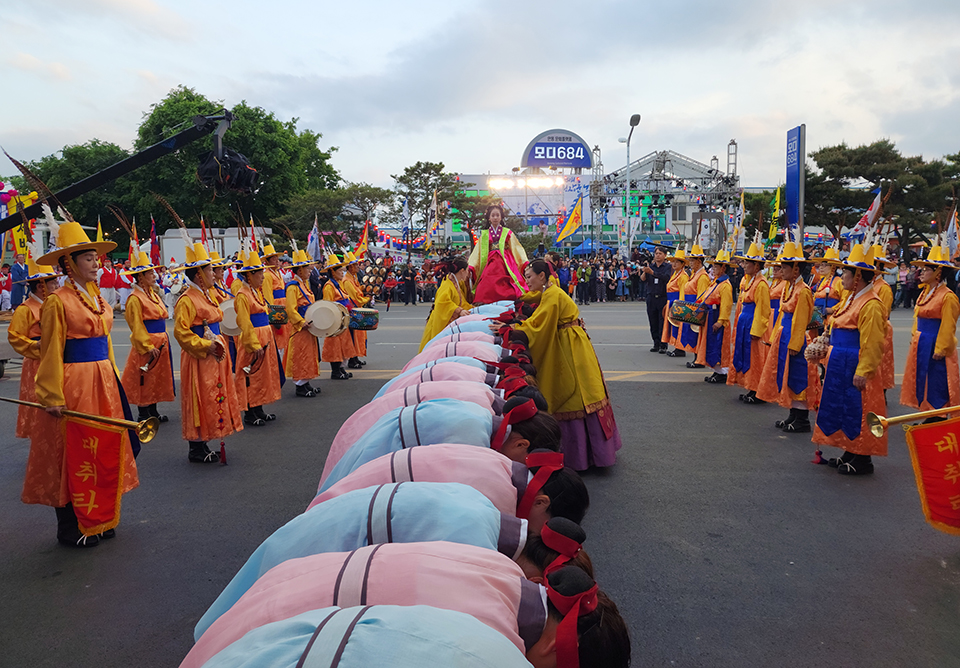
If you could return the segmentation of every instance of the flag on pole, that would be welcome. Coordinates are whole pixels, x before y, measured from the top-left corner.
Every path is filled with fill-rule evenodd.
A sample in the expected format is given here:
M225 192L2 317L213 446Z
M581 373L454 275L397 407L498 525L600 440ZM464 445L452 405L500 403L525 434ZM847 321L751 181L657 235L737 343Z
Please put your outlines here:
M321 249L322 236L320 234L318 227L317 215L315 213L315 220L312 228L308 235L307 244L307 252L313 261L320 261L323 256Z
M251 234L251 251L259 253L259 248L257 242L255 230L255 225L251 214L249 221L250 230Z
M359 259L368 251L368 233L370 221L366 221L359 241L354 251L354 255Z
M960 535L960 440L957 433L960 428L960 417L940 422L906 427L906 439L912 462L923 511L928 523L938 530L954 535Z
M160 245L157 237L155 221L151 213L151 233L150 231L151 249L150 253L151 259L151 263L154 265L160 265L162 261Z
M770 227L768 235L768 241L771 241L775 240L779 227L779 219L781 206L780 203L780 188L778 185L776 192L774 201L772 202L773 210Z
M878 216L881 204L881 187L873 191L877 195L868 209L851 231L851 236L859 236L865 234L867 230L872 228Z
M128 252L128 259L133 266L137 261L139 257L139 241L136 229L136 223L135 218L131 223L131 235Z
M583 198L581 194L578 198L567 219L555 240L555 244L560 243L574 234L582 227L582 206Z
M960 249L960 239L958 239L958 212L956 204L952 214L950 220L946 235L947 243L950 249L950 258L952 259L956 258Z
M67 490L76 515L81 533L86 536L96 535L114 527L119 523L122 485L124 470L124 448L128 447L123 441L124 428L71 417L65 419L66 443L64 456L67 470L75 472L67 479Z
M27 227L28 223L22 223L13 229L14 254L27 254L28 242Z
M438 202L436 189L434 191L432 201L428 210L428 219L427 224L428 236L430 236L438 223Z

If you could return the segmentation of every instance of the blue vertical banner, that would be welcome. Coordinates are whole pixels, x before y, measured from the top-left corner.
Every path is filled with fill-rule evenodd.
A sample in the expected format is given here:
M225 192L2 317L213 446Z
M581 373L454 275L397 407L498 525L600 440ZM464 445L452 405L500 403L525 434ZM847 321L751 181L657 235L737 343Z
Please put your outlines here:
M803 229L803 216L805 173L805 124L787 131L786 170L786 212L788 225L791 230L798 228L801 234Z

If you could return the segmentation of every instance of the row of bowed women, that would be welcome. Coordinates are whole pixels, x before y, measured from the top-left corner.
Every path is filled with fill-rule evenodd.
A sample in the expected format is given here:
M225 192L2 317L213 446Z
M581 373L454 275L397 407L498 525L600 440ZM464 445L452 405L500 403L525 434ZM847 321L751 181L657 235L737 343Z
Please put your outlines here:
M590 504L586 485L568 461L566 433L553 404L564 392L543 383L550 375L539 359L566 360L572 341L560 342L557 335L580 327L557 328L555 313L537 322L536 315L557 308L548 282L549 270L542 261L527 266L527 286L540 289L540 303L502 301L477 307L447 294L464 308L453 320L442 314L447 298L440 300L432 315L426 345L376 396L341 425L329 450L316 495L304 511L267 538L252 554L196 624L193 645L181 667L301 666L419 668L424 665L496 668L618 668L630 665L630 636L617 606L597 585L581 525ZM453 260L441 284L449 290L464 284L466 262ZM552 343L537 340L552 334Z
M277 418L263 407L278 400L287 377L296 384L296 397L313 398L320 392L309 383L320 375L320 361L329 362L333 379L350 379L347 367L359 368L366 353L366 331L338 327L321 341L303 316L314 300L308 281L314 263L303 250L294 249L293 278L284 283L274 246L241 253L239 263L228 262L188 237L183 271L187 285L173 308L173 335L181 348L179 389L174 382L172 349L167 331L168 310L157 289L155 268L143 251L126 273L135 281L124 315L129 326L132 348L121 375L117 370L111 337L114 313L101 296L97 284L100 257L116 248L114 241L92 242L77 221L57 219L45 203L45 218L56 247L45 254L40 247L29 249L28 268L29 298L16 310L7 333L12 347L24 357L19 399L41 404L45 409L20 406L15 436L31 440L21 499L24 503L48 505L56 508L58 541L66 546L92 547L113 536L120 517L120 496L140 485L135 459L141 448L136 429L123 431L115 445L96 447L64 425L64 410L132 421L131 404L138 407L138 421L153 417L165 423L157 404L174 401L177 388L180 395L182 436L188 443L188 461L207 465L225 459L224 438L248 426L260 428ZM329 254L324 268L329 277L322 296L343 311L367 304L356 278L356 257ZM228 337L220 328L228 301L239 333ZM224 270L236 264L235 279L229 287L223 280ZM208 447L212 440L220 440L219 452Z
M672 357L694 356L687 368L711 368L705 382L740 386L746 391L738 397L745 404L777 403L790 413L774 426L787 433L811 433L814 444L840 449L836 457L825 457L819 448L814 462L831 466L841 475L866 475L874 472L873 457L887 455L887 434L874 435L867 422L868 413L886 417L886 391L895 387L891 288L883 277L884 268L891 264L872 231L841 260L836 244L819 257L805 258L798 238L786 241L775 261L766 259L756 238L744 255L732 257L725 248L709 259L697 243L668 257L674 270L668 284L662 342L674 348L666 354ZM899 398L902 405L927 411L960 404L960 376L956 346L956 328L960 307L956 291L955 267L944 238L940 238L925 258L913 262L919 269L923 289L914 309L914 325ZM745 273L735 305L727 271L736 261ZM765 266L773 269L770 282L762 275ZM712 276L705 270L704 262L713 266ZM937 416L927 421L947 419Z

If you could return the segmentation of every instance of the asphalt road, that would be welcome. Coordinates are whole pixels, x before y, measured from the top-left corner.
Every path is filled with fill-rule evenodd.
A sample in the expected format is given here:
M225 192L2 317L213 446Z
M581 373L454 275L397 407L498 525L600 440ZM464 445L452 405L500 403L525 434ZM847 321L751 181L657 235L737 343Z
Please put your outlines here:
M618 602L631 628L635 666L768 667L960 667L960 540L938 532L924 522L901 429L891 430L889 458L876 460L876 475L852 480L809 462L814 450L807 435L784 435L771 426L786 411L772 406L742 406L736 399L737 389L704 384L702 371L688 371L681 361L651 354L643 304L597 304L581 309L608 381L624 445L614 469L585 475L593 501L585 526L600 585ZM117 538L89 551L74 551L56 545L54 510L18 501L28 444L13 438L15 409L0 406L0 583L0 666L175 666L191 647L193 625L259 542L305 507L314 494L324 458L339 424L364 403L414 354L429 306L397 306L382 315L382 327L371 336L369 366L348 382L321 380L322 396L312 399L294 398L292 383L284 387L284 399L271 407L280 420L228 438L228 466L190 465L179 429L179 403L163 407L172 420L138 458L142 487L125 496ZM893 312L898 372L909 342L910 313ZM129 347L122 319L114 332L119 364ZM0 395L17 396L17 369L9 368Z

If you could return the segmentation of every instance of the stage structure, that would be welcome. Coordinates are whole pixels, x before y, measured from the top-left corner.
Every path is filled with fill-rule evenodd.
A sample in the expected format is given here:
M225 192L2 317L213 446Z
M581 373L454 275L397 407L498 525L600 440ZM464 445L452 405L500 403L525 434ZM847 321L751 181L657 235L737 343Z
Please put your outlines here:
M700 231L704 246L716 251L726 237L730 223L735 217L740 195L740 181L737 172L737 142L731 139L727 148L727 168L725 173L719 169L719 160L715 156L708 165L673 151L655 151L632 162L630 166L631 188L630 205L633 209L634 229L625 231L631 248L636 239L646 233L667 229L676 230L689 239ZM625 204L627 166L602 177L602 191L595 194L604 196L618 218L627 219Z

